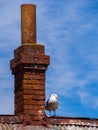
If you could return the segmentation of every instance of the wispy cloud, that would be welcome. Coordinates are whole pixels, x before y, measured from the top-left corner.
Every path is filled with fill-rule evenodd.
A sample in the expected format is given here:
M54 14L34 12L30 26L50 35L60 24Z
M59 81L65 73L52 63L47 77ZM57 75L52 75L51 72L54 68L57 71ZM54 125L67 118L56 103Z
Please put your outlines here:
M98 109L98 96L93 95L93 94L88 91L84 90L79 90L78 93L80 99L82 104L83 105L90 108L95 109L95 110Z

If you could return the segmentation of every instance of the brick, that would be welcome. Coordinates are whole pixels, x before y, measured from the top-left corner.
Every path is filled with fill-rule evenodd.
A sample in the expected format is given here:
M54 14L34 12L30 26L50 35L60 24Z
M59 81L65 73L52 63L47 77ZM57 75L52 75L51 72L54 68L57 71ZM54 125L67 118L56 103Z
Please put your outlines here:
M28 52L33 52L37 53L37 51L41 51L40 50L44 52L44 45L39 45L41 44L32 45L34 44L30 45L29 44L27 45L23 45L19 47L14 50L14 55L18 55L20 52L23 53L27 50L27 52L30 51Z
M15 105L15 110L17 110L17 112L23 111L24 110L23 105L19 106Z
M20 116L18 115L24 114L23 110L21 111L14 110L15 115Z
M32 90L24 89L23 92L23 94L27 94L30 95L34 94L45 95L45 91L36 90Z
M32 121L40 121L45 118L45 113L43 112L44 113L40 116L36 115L32 115L31 119L32 117Z
M37 90L44 90L45 88L45 86L43 85L36 85L28 84L30 85L26 84L26 86L24 83L23 88L26 89L34 90L32 89Z
M27 110L29 109L33 110L31 109L36 110L41 110L39 109L44 110L45 110L45 107L40 105L24 105L23 108Z
M44 114L44 109L43 111L42 109L40 114L40 110L24 110L24 114L29 114L34 116L37 115L35 116L40 116Z
M45 75L35 74L24 74L24 79L26 79L30 80L34 79L39 80L37 79L41 80L43 79L44 81L45 79Z
M39 81L37 80L23 80L23 84L29 84L38 85L39 83Z
M23 99L25 100L27 99L36 100L34 99L38 100L36 99L40 100L38 99L42 100L45 100L45 96L37 95L23 95Z
M37 115L33 116L32 117L32 124L34 121L38 121L42 120L42 117L40 116L35 116Z
M23 100L22 96L19 96L19 97L15 99L15 103L19 103L18 104L22 102L23 102Z
M45 103L45 101L41 100L24 100L24 104L27 105L31 105L29 104L34 105L36 104L37 105L44 105Z
M15 106L19 107L23 105L24 104L23 100L17 101L17 99L15 99Z
M44 80L40 80L39 84L42 85L46 86L45 85L45 81Z
M15 98L21 97L23 95L23 91L19 91L15 94Z

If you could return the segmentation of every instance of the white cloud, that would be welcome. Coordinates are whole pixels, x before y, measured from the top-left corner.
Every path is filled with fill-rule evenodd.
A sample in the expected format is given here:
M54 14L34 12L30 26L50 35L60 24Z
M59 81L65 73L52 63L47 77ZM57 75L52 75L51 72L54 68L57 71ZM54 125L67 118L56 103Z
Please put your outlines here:
M82 105L88 107L86 108L90 107L89 108L97 110L98 108L98 96L93 95L93 94L88 91L82 89L78 91L77 92L81 101Z

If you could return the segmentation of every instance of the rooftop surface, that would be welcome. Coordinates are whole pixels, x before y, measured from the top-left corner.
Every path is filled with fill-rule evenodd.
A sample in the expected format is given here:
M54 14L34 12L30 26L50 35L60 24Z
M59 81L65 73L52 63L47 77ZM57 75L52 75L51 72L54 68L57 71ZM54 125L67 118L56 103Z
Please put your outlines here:
M30 124L29 120L27 120L26 119L25 124L24 126L24 121L20 119L20 117L19 116L11 115L0 115L0 130L24 130L22 129L27 130L34 130L32 129L37 130L98 130L98 119L87 118L73 117L47 117L47 124L49 125L45 126L44 125L38 126L34 126Z

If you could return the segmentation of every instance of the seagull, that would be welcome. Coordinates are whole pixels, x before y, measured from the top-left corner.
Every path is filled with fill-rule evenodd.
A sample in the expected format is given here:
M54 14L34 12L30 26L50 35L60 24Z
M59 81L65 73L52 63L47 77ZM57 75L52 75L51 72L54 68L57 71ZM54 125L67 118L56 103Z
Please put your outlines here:
M45 108L47 109L45 110L48 110L50 114L51 117L51 111L54 111L54 117L55 115L55 110L58 109L58 98L57 94L52 94L48 100L47 100Z

